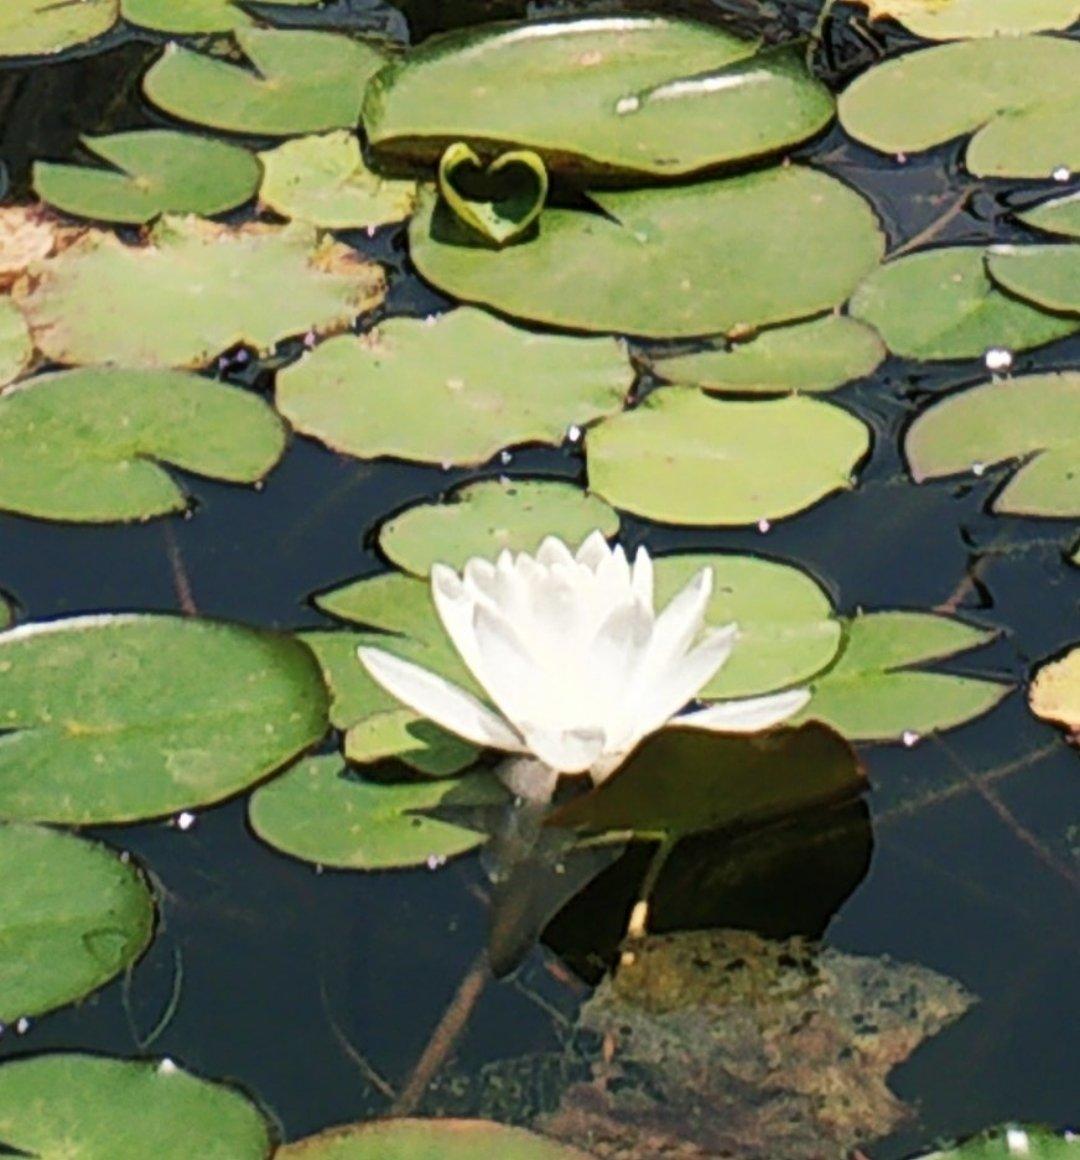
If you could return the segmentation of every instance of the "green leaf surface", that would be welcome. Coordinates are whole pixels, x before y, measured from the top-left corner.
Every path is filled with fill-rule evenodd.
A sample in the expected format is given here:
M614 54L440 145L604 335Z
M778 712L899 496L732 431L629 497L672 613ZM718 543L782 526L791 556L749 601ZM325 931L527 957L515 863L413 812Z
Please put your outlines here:
M556 480L501 478L468 484L453 491L444 502L415 505L380 526L378 547L396 565L419 576L426 576L436 562L446 564L459 571L472 556L494 559L504 550L533 553L547 536L554 535L576 548L594 530L600 529L608 539L618 534L619 517L608 504L571 483Z
M1048 30L1064 30L1080 17L1080 2L1076 0L858 0L868 8L871 19L893 18L919 37L932 40L950 40L1007 35L1012 36Z
M474 150L463 142L455 142L445 148L438 165L438 188L444 202L462 223L484 242L500 248L527 234L544 208L549 186L547 170L539 155L529 150L514 150L499 154L485 167Z
M461 772L476 762L479 752L476 747L447 732L408 709L402 708L390 712L373 715L361 721L348 731L345 739L344 752L348 761L357 764L372 764L385 760L396 760L427 776L445 778Z
M665 523L712 526L750 524L794 514L831 494L852 487L852 473L870 449L870 432L858 418L830 404L798 396L766 401L719 401L689 387L669 387L653 392L638 408L602 423L588 433L586 444L590 488L617 508Z
M911 52L878 65L859 76L839 98L838 112L844 128L858 140L887 153L919 152L974 132L966 150L965 165L976 176L1047 178L1057 169L1080 170L1080 134L1077 130L1077 113L1080 108L1080 45L1067 39L1047 36L1005 36L961 41Z
M364 90L369 78L387 62L382 48L331 32L240 28L234 38L247 61L238 63L185 48L170 46L144 77L144 92L150 101L174 117L227 131L253 135L284 136L355 127Z
M654 358L650 363L655 373L666 381L698 386L711 392L749 394L814 393L827 392L872 373L886 357L885 346L872 328L850 317L832 314L820 319L766 330L748 341L667 357Z
M54 0L5 0L0 7L0 57L8 57L55 54L98 37L108 31L118 19L120 0L81 0L77 3L59 4Z
M456 779L387 783L369 782L348 771L339 756L331 755L306 759L290 771L257 791L249 801L249 821L256 835L266 843L295 858L330 867L358 870L380 870L424 865L432 857L445 859L470 851L484 842L484 835L458 825L423 816L424 812L446 805L464 806L497 805L507 794L488 770Z
M1043 202L1017 215L1023 222L1037 229L1074 238L1080 238L1080 192Z
M1080 1137L1073 1135L1060 1135L1043 1128L1015 1126L1009 1129L1000 1129L980 1135L955 1148L939 1151L923 1156L920 1160L1007 1160L1019 1156L1034 1160L1073 1160L1080 1155Z
M1080 516L1080 371L1056 374L1030 375L1000 382L989 382L947 396L920 414L908 430L904 446L909 467L916 482L963 473L1006 461L1021 464L1009 483L994 497L993 510L1007 514L1064 517Z
M911 666L948 657L990 642L995 633L951 618L926 613L891 611L859 615L849 622L844 646L835 664L812 684L813 698L798 719L825 723L850 739L861 741L892 741L952 728L987 712L1010 692L1011 686L994 681L914 670Z
M529 442L559 444L571 425L583 425L620 410L635 376L621 344L611 339L540 335L513 327L479 310L462 308L428 321L393 317L365 335L334 338L277 375L276 406L296 429L342 452L364 458L392 457L443 464L483 463L502 448Z
M833 101L826 88L808 74L800 55L789 50L766 50L709 25L658 16L599 16L462 30L429 39L381 72L369 89L364 104L364 129L377 152L416 161L433 161L452 141L466 141L496 153L513 146L537 151L552 170L583 174L682 176L726 162L767 155L811 136L832 119Z
M323 735L327 725L327 696L316 660L303 645L283 636L213 621L149 614L105 615L20 626L0 635L0 720L8 731L0 748L0 818L84 825L127 822L157 817L221 801L281 767Z
M155 30L185 35L191 35L230 31L255 25L255 19L246 9L245 0L121 0L122 15L130 23ZM320 0L268 0L267 6L272 13L274 7L310 7L318 4Z
M64 212L79 217L129 224L145 223L164 213L189 213L211 216L233 209L252 198L262 177L259 162L248 150L221 141L172 130L144 129L104 136L80 138L84 147L111 167L95 167L36 161L33 167L33 186L39 197Z
M999 290L986 272L986 252L982 247L949 246L906 255L879 268L858 287L850 303L851 314L877 329L892 353L909 358L937 360L979 358L990 348L1003 348L1014 351L1036 347L1072 333L1079 327L1075 320L1050 314Z
M1071 733L1080 735L1080 646L1073 649L1060 659L1042 666L1037 672L1029 693L1029 703L1036 716L1063 726Z
M164 465L234 483L256 483L273 468L285 450L285 430L279 418L263 400L250 392L180 371L130 371L88 368L36 377L0 396L0 509L44 519L96 522L144 520L184 509L190 501L183 487L170 476Z
M1080 315L1080 243L1067 243L1059 245L995 246L988 251L987 268L992 280L1009 293L1045 310L1061 314Z
M21 311L9 297L3 295L0 299L0 387L5 386L17 378L29 365L33 357L34 350L25 318Z
M359 142L352 132L340 130L326 134L296 138L260 154L265 174L260 191L261 202L284 217L306 221L325 229L370 228L406 219L415 207L416 184L411 181L387 179L369 169L363 159Z
M9 1060L0 1067L0 1142L43 1160L133 1160L137 1157L163 1160L263 1160L271 1154L270 1130L260 1111L235 1088L197 1078L167 1061L158 1063L72 1053L59 1053Z
M9 1024L22 1017L32 1017L79 1000L134 963L150 943L154 924L154 900L141 874L105 846L57 831L29 825L0 824L0 1015L0 1024Z
M838 180L804 167L790 166L691 185L588 194L595 209L547 208L538 221L536 237L499 250L472 244L449 210L430 193L424 194L409 229L411 256L421 276L456 298L489 306L504 313L553 326L662 338L723 334L788 322L837 306L879 262L885 245L876 217L866 202Z
M319 239L313 226L296 222L283 227L254 224L230 229L195 218L164 217L154 228L146 245L126 245L113 234L91 231L56 258L33 267L35 278L20 300L40 350L57 362L81 364L104 363L134 367L204 366L221 352L242 342L266 353L285 338L308 331L322 333L345 328L359 313L380 303L386 289L381 270L346 246Z

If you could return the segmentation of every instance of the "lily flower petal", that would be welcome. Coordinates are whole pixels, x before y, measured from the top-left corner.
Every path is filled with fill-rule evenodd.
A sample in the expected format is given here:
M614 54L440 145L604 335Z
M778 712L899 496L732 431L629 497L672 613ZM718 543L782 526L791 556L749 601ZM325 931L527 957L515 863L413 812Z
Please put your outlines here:
M584 773L596 764L605 748L605 737L602 730L549 728L536 728L523 723L521 727L529 750L548 766L562 774Z
M734 733L750 733L765 730L791 718L807 705L811 697L810 689L796 689L773 695L721 702L706 707L674 718L671 722L672 726L687 727Z

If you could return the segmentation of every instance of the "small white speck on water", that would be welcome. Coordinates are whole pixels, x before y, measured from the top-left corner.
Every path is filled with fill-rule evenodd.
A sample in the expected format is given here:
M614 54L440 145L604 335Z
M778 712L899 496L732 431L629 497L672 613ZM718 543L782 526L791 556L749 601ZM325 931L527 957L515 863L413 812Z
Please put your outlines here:
M314 871L316 875L323 875L325 867L320 863L316 863L314 867Z
M575 424L571 424L567 430L567 440L572 443L577 443L581 441L583 433L581 427Z
M979 462L972 463L971 471L976 477L980 477L984 475L986 468L986 464Z
M771 528L771 522L766 518L760 518L757 523L757 529L761 534L765 534L769 532Z
M129 851L120 851L119 858L122 864L129 864L131 856Z
M368 238L374 238L376 231L376 227L373 225L368 225L366 228L366 234Z
M615 106L615 111L617 115L624 115L636 112L641 108L641 100L636 96L631 95L619 99Z
M17 1035L22 1036L28 1033L31 1027L31 1022L29 1018L25 1017L20 1017L14 1025L14 1029Z
M167 1057L162 1059L157 1068L157 1074L163 1076L170 1076L176 1074L178 1068L175 1062L170 1058Z
M895 155L895 159L897 163L902 165L907 163L907 153L899 152Z
M1006 1142L1009 1155L1020 1156L1026 1156L1031 1154L1030 1139L1027 1132L1018 1128L1008 1128L1006 1134Z
M501 464L506 465L511 464L513 457L511 452L507 450L502 450L499 455L499 460Z
M913 748L922 739L918 732L911 730L905 730L902 735L901 741L906 748Z
M189 811L183 811L176 818L176 827L183 832L187 832L194 827L197 821L196 815Z
M1054 169L1052 173L1053 180L1060 183L1067 183L1071 178L1072 174L1068 167L1061 166Z
M1011 369L1014 359L1013 353L1006 348L995 348L988 349L983 359L987 368L992 372L1003 372Z
M436 871L446 864L447 860L445 856L433 853L428 856L425 863L429 871Z

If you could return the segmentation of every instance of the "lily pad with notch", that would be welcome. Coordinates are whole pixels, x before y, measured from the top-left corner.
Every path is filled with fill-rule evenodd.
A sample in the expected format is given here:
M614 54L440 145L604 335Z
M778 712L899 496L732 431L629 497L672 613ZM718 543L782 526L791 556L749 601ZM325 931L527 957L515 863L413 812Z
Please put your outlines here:
M500 248L526 235L540 216L547 198L549 179L543 160L531 150L514 150L499 154L484 166L476 152L464 142L455 142L448 146L440 158L438 170L438 187L443 200L460 221L484 243Z
M54 0L5 0L0 7L0 57L38 56L55 54L93 40L109 31L118 20L120 0L81 0L77 3L58 3Z
M248 9L255 4L271 13L276 8L314 7L321 0L251 0L184 0L120 0L122 15L130 23L157 31L186 35L196 35L230 31L256 25L256 20Z

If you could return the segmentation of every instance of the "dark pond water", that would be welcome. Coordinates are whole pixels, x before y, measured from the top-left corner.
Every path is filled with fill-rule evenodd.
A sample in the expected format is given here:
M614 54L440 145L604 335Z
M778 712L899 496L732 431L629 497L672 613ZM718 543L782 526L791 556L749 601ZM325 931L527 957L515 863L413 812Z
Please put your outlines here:
M1075 1039L1080 1020L1077 865L1080 788L1076 755L1055 730L1034 720L1017 692L990 716L936 740L862 751L873 790L817 858L708 903L713 922L779 934L820 934L842 951L918 962L959 981L980 999L969 1015L924 1045L892 1074L892 1087L918 1110L907 1129L869 1149L884 1160L1010 1117L1066 1125L1080 1115ZM317 872L259 845L247 832L243 802L203 812L192 830L150 824L101 833L151 871L161 898L161 932L130 978L0 1041L0 1058L55 1048L169 1055L207 1076L236 1078L278 1119L287 1138L382 1111L386 1102L355 1060L357 1051L393 1084L405 1077L486 937L485 878L475 857L438 870L372 875ZM372 546L372 530L390 512L441 493L468 474L392 464L364 465L297 438L262 492L185 479L197 501L191 518L96 530L0 517L1 579L27 620L93 610L184 610L256 624L294 628L326 625L310 594L386 566ZM623 539L658 550L723 548L760 553L803 565L832 592L842 613L865 607L951 608L1005 631L1002 639L970 665L1020 682L1080 631L1080 575L1063 559L1068 525L990 518L983 509L1003 476L915 487L897 456L898 437L920 398L981 378L978 364L921 366L890 359L873 378L845 390L840 399L873 425L875 446L859 487L767 532L662 528L628 518ZM561 916L515 980L488 986L460 1042L454 1067L466 1073L489 1061L557 1047L561 1026L588 988L553 964L561 954L574 967L611 952L612 924L634 866L615 866ZM0 150L14 193L24 192L29 159L72 156L78 134L150 122L134 87L157 43L125 39L91 56L0 74ZM801 151L866 193L886 223L894 247L932 225L974 182L958 169L958 147L946 147L898 169L836 132ZM1003 215L1047 188L982 182L938 240L1001 240L1015 230ZM387 266L393 278L388 313L426 314L445 305L411 273L400 230L348 239ZM471 476L536 474L583 479L583 461L570 449L519 451ZM402 35L401 14L373 3L332 7L333 18ZM1075 367L1080 344L1076 339L1018 357L1017 370ZM832 47L838 76L862 65L873 46L841 41ZM410 11L418 33L440 28L451 5L431 3ZM267 385L258 369L232 364L222 373L259 390ZM754 23L753 5L713 9L714 18ZM763 21L776 29L807 16L794 6ZM476 15L515 7L475 4Z

